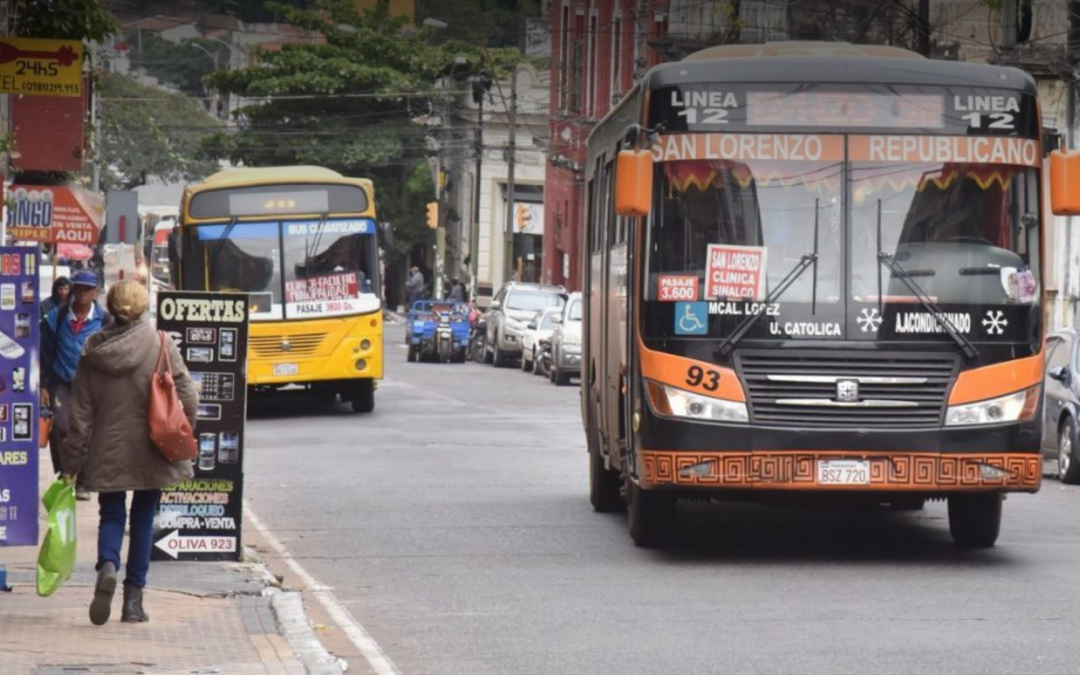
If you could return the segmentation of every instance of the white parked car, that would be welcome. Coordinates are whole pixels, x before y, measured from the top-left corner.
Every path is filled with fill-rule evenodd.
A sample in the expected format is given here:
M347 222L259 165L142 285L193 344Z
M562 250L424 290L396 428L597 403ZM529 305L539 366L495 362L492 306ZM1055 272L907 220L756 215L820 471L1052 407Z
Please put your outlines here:
M555 320L556 326L551 338L552 362L551 381L558 386L567 385L572 377L580 377L581 371L582 309L581 293L577 292L571 294L560 314Z
M553 332L555 325L554 318L560 314L561 308L549 308L538 311L528 323L522 339L522 351L521 366L523 371L529 372L534 370L534 366L542 340L549 340Z

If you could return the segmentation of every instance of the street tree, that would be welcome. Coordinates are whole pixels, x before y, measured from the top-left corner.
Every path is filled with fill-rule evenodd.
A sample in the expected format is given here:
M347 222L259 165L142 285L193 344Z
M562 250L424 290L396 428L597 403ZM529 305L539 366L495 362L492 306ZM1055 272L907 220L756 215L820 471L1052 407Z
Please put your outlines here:
M128 189L145 183L148 176L156 176L168 181L200 179L217 169L217 162L200 156L201 139L219 129L220 125L198 101L186 95L143 85L126 75L112 73L104 76L97 85L96 93L99 98L99 129L97 161L101 169L102 189Z
M517 60L517 50L485 49L473 42L452 40L435 43L435 29L410 27L408 17L392 16L385 0L370 10L358 11L350 1L322 1L318 10L303 10L273 2L266 5L288 23L323 35L326 41L313 44L287 44L277 51L254 49L255 64L244 69L213 73L205 81L217 90L259 101L241 109L236 133L220 133L206 141L205 148L217 157L250 166L312 164L334 169L346 175L373 178L382 220L394 223L399 248L388 252L390 287L403 275L407 257L432 242L432 232L424 227L423 204L433 198L432 182L413 179L432 151L429 128L417 121L430 122L453 94L434 86L437 80L451 72L461 79L484 68L497 70Z
M132 68L141 70L164 84L170 85L194 97L204 96L206 92L204 78L226 62L228 56L221 44L210 40L190 39L175 43L165 39L154 33L146 33L137 38L134 31L128 31L127 43L135 46L130 55Z
M113 15L100 0L50 0L46 2L39 0L2 0L10 4L7 15L12 22L8 33L22 37L79 40L102 42L119 31L119 27Z

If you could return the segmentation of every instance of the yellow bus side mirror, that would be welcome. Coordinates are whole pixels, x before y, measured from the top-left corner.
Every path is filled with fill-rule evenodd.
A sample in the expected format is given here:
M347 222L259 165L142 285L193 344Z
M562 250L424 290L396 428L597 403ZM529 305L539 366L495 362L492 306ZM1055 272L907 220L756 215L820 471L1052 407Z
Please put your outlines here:
M653 175L653 158L647 150L623 150L618 153L616 167L616 184L615 205L616 215L623 217L639 217L648 215L651 206Z
M1050 174L1051 210L1055 215L1064 216L1080 215L1080 151L1069 150L1067 151L1053 151L1050 155Z

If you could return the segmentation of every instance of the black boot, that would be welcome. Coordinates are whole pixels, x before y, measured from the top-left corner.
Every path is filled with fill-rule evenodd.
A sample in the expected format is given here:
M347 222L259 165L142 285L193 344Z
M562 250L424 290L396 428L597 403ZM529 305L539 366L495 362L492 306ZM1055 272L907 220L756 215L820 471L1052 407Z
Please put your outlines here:
M117 584L117 567L111 562L105 562L100 565L95 586L94 596L89 611L90 620L95 625L104 625L109 620L111 612L111 604Z
M122 622L127 622L131 623L140 622L146 622L150 619L143 609L143 589L126 583L123 587L123 593Z

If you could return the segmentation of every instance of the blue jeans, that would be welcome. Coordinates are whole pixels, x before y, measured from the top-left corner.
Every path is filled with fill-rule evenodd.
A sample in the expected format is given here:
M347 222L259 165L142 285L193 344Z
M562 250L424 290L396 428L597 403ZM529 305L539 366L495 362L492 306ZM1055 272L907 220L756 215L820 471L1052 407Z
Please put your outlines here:
M152 532L154 515L161 497L161 490L134 490L130 518L130 533L125 584L141 588L145 587L152 549ZM104 562L111 562L120 570L120 557L127 517L126 492L101 492L98 497L100 518L98 538L98 570Z

